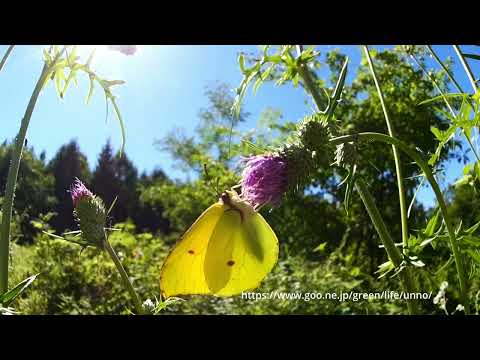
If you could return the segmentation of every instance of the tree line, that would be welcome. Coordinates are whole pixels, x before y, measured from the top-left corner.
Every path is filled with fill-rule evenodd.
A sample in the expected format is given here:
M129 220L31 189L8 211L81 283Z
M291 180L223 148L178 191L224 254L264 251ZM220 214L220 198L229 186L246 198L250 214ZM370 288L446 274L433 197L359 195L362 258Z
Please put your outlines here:
M47 161L44 151L37 156L32 146L25 148L19 173L15 202L15 214L16 224L19 228L16 233L17 241L21 243L31 243L38 231L30 220L40 219L48 222L58 234L77 228L73 215L73 204L69 193L69 189L75 178L81 179L94 193L102 198L108 207L117 199L110 215L111 223L122 222L131 219L139 231L169 233L169 221L163 217L161 207L148 205L141 201L140 190L153 183L160 183L168 181L167 177L161 169L156 169L148 173L144 172L140 174L136 167L125 153L120 157L115 153L109 141L102 148L93 171L91 171L86 157L82 152L76 140L72 140L59 148L52 160ZM0 146L0 188L5 188L13 144L5 141Z

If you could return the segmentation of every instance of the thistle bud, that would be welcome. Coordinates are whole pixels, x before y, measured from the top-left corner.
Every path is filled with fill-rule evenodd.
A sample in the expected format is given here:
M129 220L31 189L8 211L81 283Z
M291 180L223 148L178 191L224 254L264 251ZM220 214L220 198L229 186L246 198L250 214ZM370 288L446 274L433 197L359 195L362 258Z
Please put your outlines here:
M278 151L261 155L251 156L245 160L245 168L242 175L242 197L255 207L262 206L268 203L273 206L279 206L282 197L288 190L296 190L309 182L311 173L319 167L329 165L329 156L332 152L328 141L330 136L327 124L320 115L316 114L305 118L300 122L294 135L290 142L282 146Z
M324 119L318 115L314 115L305 117L297 126L297 141L305 147L309 149L318 153L324 153L327 149L325 148L328 143L330 136L328 129L328 125Z
M103 241L105 236L104 231L107 215L103 201L98 197L92 194L92 192L86 188L84 184L77 178L71 187L70 191L74 207L74 216L80 227L84 241L92 246L103 247Z
M287 144L279 151L286 160L289 165L288 180L288 188L291 190L297 190L301 185L306 183L310 177L318 162L317 159L320 154L315 151L312 151L300 143L295 143L291 144Z

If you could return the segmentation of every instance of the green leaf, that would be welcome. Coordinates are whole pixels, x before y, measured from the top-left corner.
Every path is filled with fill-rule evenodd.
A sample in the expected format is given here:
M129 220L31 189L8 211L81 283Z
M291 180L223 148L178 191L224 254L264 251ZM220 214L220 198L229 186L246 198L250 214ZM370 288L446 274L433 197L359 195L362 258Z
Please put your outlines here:
M123 153L125 145L125 132L124 123L119 109L114 97L112 95L110 98L111 103L113 104L116 115L119 122L120 128L121 129L122 143L119 155L121 157Z
M77 71L74 66L70 71L69 75L66 80L64 84L64 86L62 90L62 96L65 96L67 90L70 83L72 79L75 79L76 75L76 71Z
M257 153L255 154L262 154L269 151L269 149L260 147L250 141L246 139L241 139L241 141L251 148L253 150Z
M463 172L464 173L462 174L467 175L471 172L473 166L471 165L473 164L468 164L464 167Z
M442 131L437 128L432 126L430 129L431 131L439 141L444 141L444 135Z
M253 86L253 93L255 96L258 89L263 82L262 77L262 75L260 74L255 82Z
M62 99L63 99L63 94L62 89L63 91L62 81L64 81L65 77L64 71L63 68L58 70L55 73L55 83L58 96Z
M427 237L431 237L434 233L435 229L437 225L440 214L440 209L437 209L434 216L428 221L424 234Z
M243 75L245 72L245 59L243 54L240 54L238 58L239 65L242 73Z
M348 67L349 58L347 56L346 58L342 68L333 94L327 110L328 115L327 118L330 119L337 105L343 90L346 78Z
M155 315L159 313L160 311L165 309L169 306L179 302L185 301L184 299L176 297L171 297L165 300L166 301L159 302L155 309L154 308L153 312Z
M446 270L453 262L454 264L454 259L453 255L451 255L447 262L439 269L436 271L436 275L437 275L444 270Z
M379 264L379 268L375 273L381 275L377 278L379 279L385 276L389 273L395 269L395 267L391 260L388 261L380 265Z
M469 184L470 184L473 179L472 175L468 174L463 176L453 183L453 186L456 188Z
M474 261L478 264L480 264L480 252L477 250L472 250L468 249L467 252Z
M12 289L4 294L0 295L0 302L1 306L6 307L8 307L15 299L17 297L34 281L39 274L35 274L24 280L18 284Z
M91 74L89 74L89 90L86 98L85 103L88 104L90 100L93 93L94 85L95 75Z
M480 180L480 163L477 161L474 166L474 171L476 178Z
M353 191L355 178L356 170L356 163L351 171L349 170L348 180L347 183L344 200L344 205L347 216L348 216L349 212L350 203L351 195Z
M478 222L466 230L465 231L466 233L471 235L472 234L475 232L480 225L480 221Z
M317 252L323 252L325 250L327 243L328 242L324 242L320 244L312 251Z
M89 68L94 55L96 50L96 48L94 48L90 54L86 64L86 67Z
M437 96L434 97L423 101L418 104L418 106L423 105L434 102L440 100L444 100L445 98L449 98L464 97L467 95L463 93L451 93L449 94L445 94Z
M407 218L411 217L410 216L411 210L412 209L417 195L425 180L425 178L424 176L416 189L411 201L408 208L407 214Z

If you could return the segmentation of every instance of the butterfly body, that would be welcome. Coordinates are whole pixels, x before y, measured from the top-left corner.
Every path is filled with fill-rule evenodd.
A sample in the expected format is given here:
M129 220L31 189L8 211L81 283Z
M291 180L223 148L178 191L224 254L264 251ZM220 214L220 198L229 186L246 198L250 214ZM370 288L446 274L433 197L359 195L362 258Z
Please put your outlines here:
M160 283L162 294L165 298L177 295L204 294L220 296L230 296L256 288L271 270L277 261L278 255L278 240L275 234L263 217L253 209L251 205L241 199L235 191L225 191L219 201L211 206L199 217L169 254L161 270Z

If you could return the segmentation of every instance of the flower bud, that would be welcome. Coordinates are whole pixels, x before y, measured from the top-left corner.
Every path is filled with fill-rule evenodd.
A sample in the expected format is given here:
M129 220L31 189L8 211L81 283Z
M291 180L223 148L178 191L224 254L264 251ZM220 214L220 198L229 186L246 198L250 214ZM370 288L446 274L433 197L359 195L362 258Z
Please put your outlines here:
M92 194L79 179L76 179L70 190L74 207L74 215L76 220L79 224L83 239L88 244L99 247L103 247L103 241L105 236L104 231L107 215L103 201L98 197Z
M328 125L324 119L317 115L305 117L297 126L297 141L305 147L309 149L318 153L325 153L329 138L331 137L328 130Z
M246 165L242 175L242 197L248 201L255 207L261 206L267 203L274 206L279 206L282 197L289 189L294 191L309 182L311 174L318 168L324 166L329 166L329 155L333 152L328 140L330 136L328 127L321 114L305 117L298 125L293 137L290 142L282 146L278 151L261 155L251 156L245 161Z

